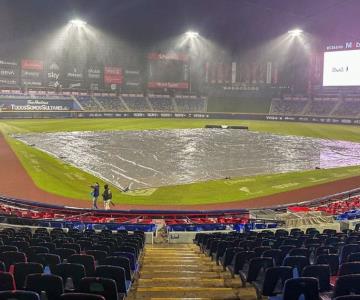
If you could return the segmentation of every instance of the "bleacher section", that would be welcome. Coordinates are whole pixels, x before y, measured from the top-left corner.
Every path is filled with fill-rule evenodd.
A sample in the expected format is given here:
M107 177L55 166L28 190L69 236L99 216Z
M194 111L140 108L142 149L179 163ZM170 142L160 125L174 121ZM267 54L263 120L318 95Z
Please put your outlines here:
M91 96L85 95L87 96L76 96L76 98L83 108L84 110L89 111L99 111L100 109L99 105L94 100Z
M138 276L144 250L145 240L144 232L136 231L132 233L122 230L115 232L107 230L97 231L90 229L83 231L75 229L70 230L38 228L21 227L16 229L9 227L0 230L0 265L1 271L0 276L1 288L0 299L38 299L43 292L48 300L60 299L62 293L61 299L68 299L70 293L83 293L82 299L94 299L88 294L104 296L96 299L122 300L126 298ZM10 298L6 298L4 290L9 292ZM16 297L20 293L26 294L21 298Z
M206 112L207 110L207 99L203 97L191 96L186 96L176 95L175 98L176 108L178 112Z
M14 292L18 290L51 293L44 285L37 288L29 283L60 275L58 293L81 292L101 293L105 296L119 294L108 299L184 299L188 298L209 299L258 299L262 296L281 296L289 293L289 284L300 284L297 288L308 287L302 277L313 277L318 279L310 299L317 299L318 293L327 300L346 293L360 294L359 264L360 260L360 202L359 189L295 206L271 209L230 212L192 212L187 216L166 211L162 216L159 212L145 213L106 211L97 211L50 206L42 208L35 203L3 198L0 207L0 269L11 272L0 272L0 281L14 283L6 288ZM124 275L121 280L103 269L102 265L120 266ZM107 288L93 290L84 288L90 282L98 286L110 284ZM80 264L79 271L81 275L75 279L69 268L75 268L74 264ZM354 280L349 289L344 288L343 280L349 280ZM348 221L357 221L351 229L342 226ZM281 285L276 285L276 276L282 277ZM115 284L111 285L105 278L115 279ZM149 235L155 239L155 245L148 241ZM67 277L73 278L72 285L67 283ZM6 274L12 280L6 281L2 274ZM89 274L96 275L97 279L89 279ZM163 222L165 227L155 230Z
M272 104L270 109L270 113L272 114L291 115L301 115L303 112L305 107L309 100L307 97L300 96L298 97L285 96L283 99L279 98L275 98L272 100Z
M360 99L356 100L351 100L345 99L345 100L341 102L341 103L336 109L333 113L332 115L337 116L348 116L355 117L359 115L360 115Z
M96 96L96 99L100 104L105 111L127 111L126 107L125 106L119 97L113 96L114 97Z
M154 111L161 111L170 112L175 111L175 110L171 97L168 95L149 95L148 98Z
M151 111L151 108L148 103L146 98L141 94L124 94L120 96L122 97L130 111Z
M310 99L309 97L300 95L295 96L287 95L280 97L273 98L270 109L270 114L285 115L323 116L328 117L332 116L335 117L358 117L360 114L360 94L347 94L343 95L334 93L332 94L317 94Z
M257 232L238 233L232 232L226 234L222 233L198 233L194 241L202 255L212 262L213 266L219 265L223 267L224 277L228 274L233 278L239 278L243 288L238 289L238 295L242 300L243 293L248 293L247 284L256 294L258 299L265 297L280 297L278 299L297 299L302 294L307 295L307 299L334 299L340 296L360 294L360 277L359 272L360 254L360 247L358 243L360 238L360 233L356 231L337 232L336 230L326 229L320 231L315 228L309 228L305 231L298 228L287 230L279 229L275 231L268 230Z
M309 105L306 110L305 109L304 115L315 116L329 116L332 111L337 103L337 99L330 100L326 100L319 98L314 98L314 99Z

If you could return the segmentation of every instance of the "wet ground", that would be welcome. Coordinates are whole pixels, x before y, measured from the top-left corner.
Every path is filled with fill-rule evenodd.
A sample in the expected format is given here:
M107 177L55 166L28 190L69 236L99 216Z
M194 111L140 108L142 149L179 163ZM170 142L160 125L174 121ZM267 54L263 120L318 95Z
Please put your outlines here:
M51 154L84 170L94 174L120 187L133 183L132 188L145 188L187 183L229 177L279 173L312 169L316 167L327 168L356 165L360 164L360 144L341 141L333 141L291 136L284 136L240 130L196 129L186 129L184 130L127 131L101 132L67 132L32 134L16 136L21 140Z

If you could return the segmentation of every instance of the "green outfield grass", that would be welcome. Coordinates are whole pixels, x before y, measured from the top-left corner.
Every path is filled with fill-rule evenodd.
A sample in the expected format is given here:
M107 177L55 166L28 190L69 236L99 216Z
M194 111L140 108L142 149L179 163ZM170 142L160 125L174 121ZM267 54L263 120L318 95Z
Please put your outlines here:
M80 131L125 130L192 128L198 128L208 124L248 125L250 130L275 133L279 134L304 136L360 142L360 127L352 126L259 121L212 120L144 119L80 119L60 120L54 119L52 120L18 120L0 121L0 129L5 135L10 145L37 186L44 190L55 194L78 199L89 200L89 185L96 181L103 182L95 177L45 153L11 138L11 134L29 132ZM175 186L171 186L152 189L137 190L126 194L120 193L116 188L112 187L115 202L126 204L168 205L199 204L228 202L249 199L310 186L349 177L360 175L360 166L353 167L269 175L234 178L230 180L218 180Z

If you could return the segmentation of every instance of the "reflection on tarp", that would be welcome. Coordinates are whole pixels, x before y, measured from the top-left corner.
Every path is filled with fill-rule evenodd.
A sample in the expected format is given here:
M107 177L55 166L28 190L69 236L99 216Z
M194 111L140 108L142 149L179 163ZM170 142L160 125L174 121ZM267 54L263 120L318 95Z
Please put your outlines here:
M69 132L26 134L16 137L27 143L31 144L72 164L119 186L124 186L133 181L133 188L146 188L186 183L231 177L286 172L313 169L317 167L327 168L360 164L360 144L341 141L333 141L291 136L284 136L240 130L196 129L178 130L132 131L96 132Z

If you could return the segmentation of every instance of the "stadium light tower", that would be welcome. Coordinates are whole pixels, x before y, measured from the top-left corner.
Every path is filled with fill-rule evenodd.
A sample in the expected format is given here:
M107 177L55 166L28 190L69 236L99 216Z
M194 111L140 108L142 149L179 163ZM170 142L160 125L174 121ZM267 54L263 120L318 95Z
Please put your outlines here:
M194 31L187 31L186 34L186 36L190 38L194 38L199 37L199 33Z
M299 28L295 28L295 29L290 30L289 29L288 34L293 37L297 37L301 35L302 35L303 31L303 30Z
M85 26L87 23L84 21L80 19L74 19L70 21L70 24L74 26L81 27Z

